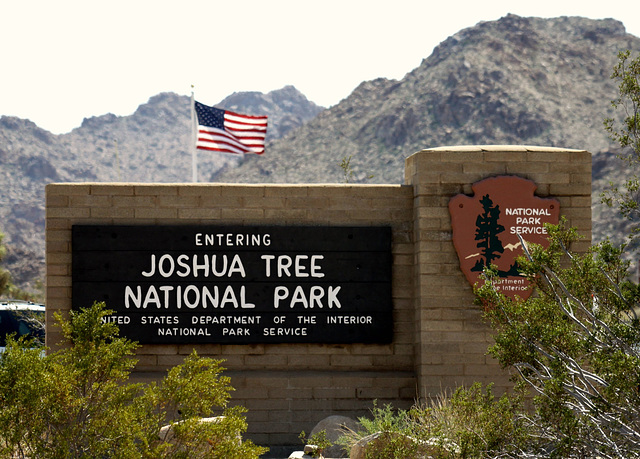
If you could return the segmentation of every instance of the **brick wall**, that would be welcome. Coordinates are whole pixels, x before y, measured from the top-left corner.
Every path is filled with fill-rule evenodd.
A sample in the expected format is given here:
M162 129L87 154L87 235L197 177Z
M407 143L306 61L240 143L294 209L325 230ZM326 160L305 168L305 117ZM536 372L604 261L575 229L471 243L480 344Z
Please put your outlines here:
M586 238L573 249L584 251L591 241L591 156L589 152L554 148L517 146L471 146L467 147L443 147L420 151L406 160L405 183L414 189L414 219L415 257L414 276L416 323L416 373L421 397L437 395L442 389L471 384L476 381L485 383L494 382L498 392L511 387L507 376L486 352L491 342L491 330L481 321L481 313L473 304L472 288L459 268L459 261L452 242L452 230L448 207L449 198L461 193L472 195L471 185L487 177L503 175L515 175L531 180L537 184L536 196L555 197L560 203L560 214Z
M509 387L507 377L485 353L491 335L474 305L472 291L461 272L451 239L451 226L447 206L450 198L459 193L471 193L471 184L486 177L507 174L518 175L538 183L538 196L553 196L560 201L562 214L585 235L590 236L591 214L591 160L589 152L520 146L512 147L464 147L429 149L407 158L404 185L238 185L214 184L109 184L99 183L51 184L46 187L47 343L52 347L62 339L58 330L51 326L53 312L67 312L71 306L71 228L73 224L128 225L212 224L223 225L309 225L360 226L389 225L392 229L394 342L382 345L361 344L145 345L139 349L135 380L157 379L170 367L179 363L195 348L200 355L225 359L226 375L232 377L233 401L248 407L249 437L263 445L297 444L300 430L310 431L317 422L332 413L355 417L367 414L374 400L407 408L418 395L429 396L465 383L494 381L501 390Z

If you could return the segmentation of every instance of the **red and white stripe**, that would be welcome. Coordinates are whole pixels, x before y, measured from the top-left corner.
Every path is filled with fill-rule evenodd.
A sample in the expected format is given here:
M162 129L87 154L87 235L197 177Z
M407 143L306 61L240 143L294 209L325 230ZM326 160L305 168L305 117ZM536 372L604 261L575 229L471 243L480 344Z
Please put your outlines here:
M225 110L224 119L224 130L200 125L198 127L198 133L196 147L201 150L218 151L226 153L239 154L251 153L260 154L264 153L265 149L265 140L267 128L267 116L252 116L239 114Z

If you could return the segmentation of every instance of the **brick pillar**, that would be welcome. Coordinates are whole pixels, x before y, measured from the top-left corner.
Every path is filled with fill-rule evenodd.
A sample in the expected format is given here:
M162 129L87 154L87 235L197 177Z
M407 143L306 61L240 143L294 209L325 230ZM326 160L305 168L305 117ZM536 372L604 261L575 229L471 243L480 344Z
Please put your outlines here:
M415 368L420 397L429 397L462 385L468 386L477 381L484 383L494 382L497 393L510 387L507 374L486 352L492 340L492 331L482 320L481 313L473 303L474 298L472 289L462 273L452 240L452 231L448 208L449 199L459 193L472 194L471 185L485 178L502 175L516 175L533 181L538 185L536 196L553 197L560 201L560 213L567 217L569 225L575 226L586 239L576 250L583 250L589 245L591 234L591 155L588 151L540 147L514 146L468 146L464 147L443 147L420 151L406 159L405 184L413 186L414 212L414 291L416 322L415 337Z

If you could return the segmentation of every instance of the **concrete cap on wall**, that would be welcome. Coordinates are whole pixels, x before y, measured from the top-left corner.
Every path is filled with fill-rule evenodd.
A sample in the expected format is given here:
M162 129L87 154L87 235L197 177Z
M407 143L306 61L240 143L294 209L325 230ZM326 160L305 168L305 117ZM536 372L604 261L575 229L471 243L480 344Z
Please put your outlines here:
M516 145L460 145L456 146L446 146L424 149L417 152L471 152L475 151L484 152L555 152L584 152L587 150L539 146Z

